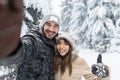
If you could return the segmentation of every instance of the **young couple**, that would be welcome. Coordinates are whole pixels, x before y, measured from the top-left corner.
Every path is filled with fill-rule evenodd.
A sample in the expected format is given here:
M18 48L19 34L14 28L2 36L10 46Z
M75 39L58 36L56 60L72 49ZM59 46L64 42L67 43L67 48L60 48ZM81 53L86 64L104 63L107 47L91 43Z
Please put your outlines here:
M76 54L74 44L75 46L74 41L70 35L66 33L58 34L60 21L59 17L53 14L45 16L41 24L40 28L35 29L31 29L28 33L21 38L19 37L22 23L22 16L23 12L22 7L22 0L17 0L19 1L13 0L6 0L9 2L4 3L3 4L4 0L1 0L0 3L0 40L1 38L0 45L0 65L7 65L16 64L20 65L18 67L17 80L81 80L82 75L83 76L87 79L85 80L110 80L110 75L104 78L99 78L91 72L91 70L87 64L84 59L81 58ZM2 13L6 14L4 15L4 17Z

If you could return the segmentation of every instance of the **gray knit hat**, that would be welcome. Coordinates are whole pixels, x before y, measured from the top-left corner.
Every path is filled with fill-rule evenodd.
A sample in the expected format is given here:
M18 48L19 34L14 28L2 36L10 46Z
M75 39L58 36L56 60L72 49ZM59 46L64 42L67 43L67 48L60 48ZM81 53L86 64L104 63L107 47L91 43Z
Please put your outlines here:
M60 19L58 15L53 13L45 16L44 15L43 21L42 19L41 26L43 26L46 22L50 21L53 21L57 23L59 26L60 24Z

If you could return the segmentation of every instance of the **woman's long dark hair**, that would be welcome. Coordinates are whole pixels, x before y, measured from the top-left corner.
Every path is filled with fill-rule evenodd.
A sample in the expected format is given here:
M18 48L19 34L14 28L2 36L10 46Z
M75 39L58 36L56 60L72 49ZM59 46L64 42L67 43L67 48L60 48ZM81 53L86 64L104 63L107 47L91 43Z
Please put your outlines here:
M63 39L64 41L69 44L70 47L69 52L64 57L62 56L58 52L57 49L56 49L57 54L55 58L55 61L54 62L55 73L57 73L59 69L59 67L60 67L60 72L61 72L61 74L64 74L65 70L68 67L69 70L69 75L71 75L72 72L72 59L71 59L72 58L72 51L73 51L73 48L69 41L66 40L66 39L63 38L60 38ZM58 42L60 39L57 41ZM56 44L57 45L57 44ZM61 66L61 67L60 66Z

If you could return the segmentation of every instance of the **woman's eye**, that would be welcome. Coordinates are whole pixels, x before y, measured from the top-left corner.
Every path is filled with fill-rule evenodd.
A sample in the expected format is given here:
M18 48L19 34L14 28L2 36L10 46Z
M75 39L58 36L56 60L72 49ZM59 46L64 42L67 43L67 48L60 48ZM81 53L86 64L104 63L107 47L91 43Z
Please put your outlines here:
M63 44L68 45L70 45L66 42Z

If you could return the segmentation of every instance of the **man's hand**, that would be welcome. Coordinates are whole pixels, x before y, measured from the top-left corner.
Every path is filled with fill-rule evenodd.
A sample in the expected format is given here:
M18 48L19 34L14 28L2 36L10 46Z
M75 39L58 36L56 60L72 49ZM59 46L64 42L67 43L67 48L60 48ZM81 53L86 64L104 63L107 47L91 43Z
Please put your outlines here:
M17 46L19 42L21 29L22 22L23 10L23 0L0 0L0 59L2 59L4 57L8 55L14 51Z

